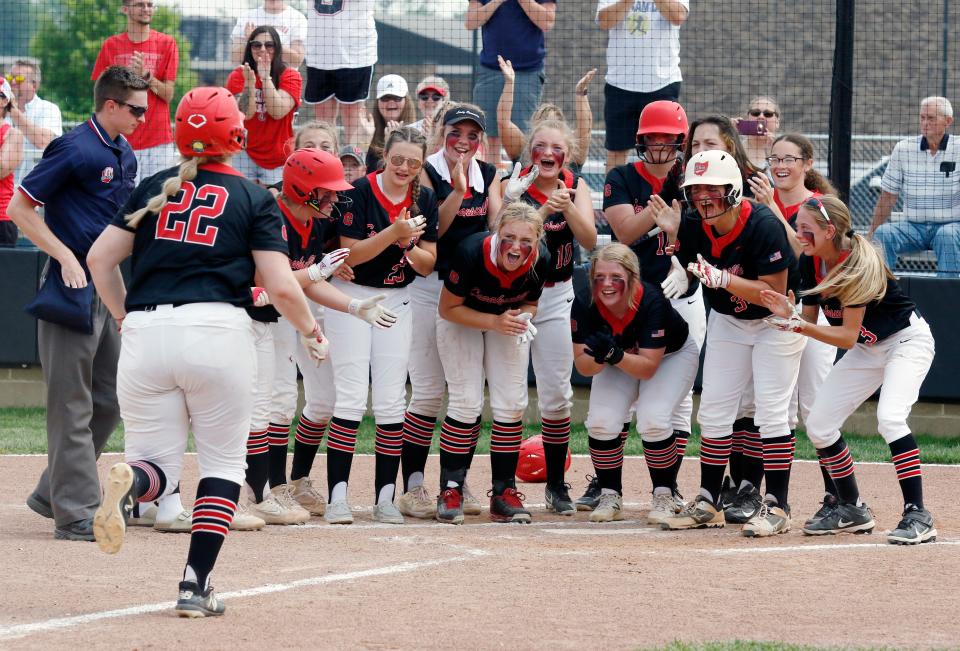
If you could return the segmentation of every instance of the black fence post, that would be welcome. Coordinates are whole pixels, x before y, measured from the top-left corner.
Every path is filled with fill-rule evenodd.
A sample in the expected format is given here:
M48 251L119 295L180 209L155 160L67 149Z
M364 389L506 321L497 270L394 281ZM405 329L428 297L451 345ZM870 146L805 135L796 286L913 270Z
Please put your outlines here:
M852 115L855 0L837 0L836 9L835 43L831 92L829 131L829 176L844 201L849 198L852 144Z

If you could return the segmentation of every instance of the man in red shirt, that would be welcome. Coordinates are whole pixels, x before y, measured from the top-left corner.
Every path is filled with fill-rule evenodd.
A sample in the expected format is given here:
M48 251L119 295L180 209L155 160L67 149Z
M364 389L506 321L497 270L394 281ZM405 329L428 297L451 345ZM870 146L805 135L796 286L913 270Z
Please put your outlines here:
M150 29L154 8L152 0L124 0L120 10L127 18L127 31L108 37L102 46L92 72L92 79L96 80L107 66L117 65L129 68L149 82L148 100L145 120L128 139L138 159L137 182L176 164L177 158L173 143L169 104L173 96L179 57L177 45L173 37Z

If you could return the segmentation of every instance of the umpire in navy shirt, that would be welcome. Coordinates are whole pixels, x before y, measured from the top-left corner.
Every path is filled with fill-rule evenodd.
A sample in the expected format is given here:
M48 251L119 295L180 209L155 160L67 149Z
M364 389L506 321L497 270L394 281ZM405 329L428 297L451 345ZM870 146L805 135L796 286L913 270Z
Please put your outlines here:
M51 257L46 269L62 269L62 283L69 288L84 288L89 282L85 259L91 245L126 202L133 189L138 165L125 136L129 136L144 120L148 99L148 83L124 67L109 67L97 80L94 91L95 115L48 145L40 161L23 181L8 207L8 214L30 240ZM56 539L93 541L92 518L101 498L96 462L100 452L121 419L115 390L120 341L117 325L94 292L92 302L93 330L92 336L50 321L38 320L38 348L47 390L48 465L26 504L40 515L54 519ZM35 209L38 205L45 209L42 219Z

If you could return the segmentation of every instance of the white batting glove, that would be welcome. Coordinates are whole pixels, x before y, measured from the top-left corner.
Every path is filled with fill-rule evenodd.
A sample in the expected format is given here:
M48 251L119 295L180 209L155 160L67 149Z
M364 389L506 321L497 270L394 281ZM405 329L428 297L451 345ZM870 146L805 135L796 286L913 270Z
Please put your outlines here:
M661 284L665 297L669 299L677 298L683 295L688 291L689 285L689 279L686 272L678 260L675 256L671 256L671 267L665 279Z
M521 345L532 342L537 333L537 328L530 322L532 318L532 314L525 312L520 314L517 318L527 322L527 330L522 334L517 336L517 344Z
M251 291L253 299L253 303L255 307L263 307L269 305L271 302L267 291L261 287L251 287Z
M371 324L376 327L382 329L386 329L392 327L396 322L398 317L395 313L382 306L382 301L386 298L386 294L379 294L363 300L355 299L351 300L348 306L348 312L352 315Z
M509 179L504 193L503 202L506 205L520 198L526 191L539 175L540 170L538 166L534 165L526 176L520 177L521 168L521 164L517 162Z
M727 270L718 268L713 265L704 259L701 254L698 254L696 263L689 263L687 269L701 280L706 287L714 289L721 288L726 288L730 282L730 275Z
M782 317L775 314L772 314L764 319L765 324L780 331L801 333L805 322L797 305L792 305L792 312L789 317Z
M308 276L312 282L318 282L322 280L326 280L331 277L350 255L350 249L346 248L339 248L325 255L320 262L312 265L308 269Z
M300 334L300 338L310 358L318 365L327 358L329 347L329 341L323 336L318 323L316 323L314 328L309 335Z
M425 216L419 215L409 219L408 221L412 228L418 229L425 226L427 220Z

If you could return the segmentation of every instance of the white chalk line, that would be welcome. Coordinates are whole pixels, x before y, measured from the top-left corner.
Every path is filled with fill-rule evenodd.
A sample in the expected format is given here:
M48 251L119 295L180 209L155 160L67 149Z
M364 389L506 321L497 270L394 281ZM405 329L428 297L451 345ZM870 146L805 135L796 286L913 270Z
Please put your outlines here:
M240 590L222 593L218 596L225 600L239 599L334 583L344 582L373 577L419 571L427 568L464 561L487 555L487 551L474 548L463 548L465 553L457 556L432 560L402 563L356 571L312 577L284 583L267 584ZM157 603L147 604L68 617L54 618L37 622L0 627L0 639L21 638L30 635L72 628L105 620L146 614L173 609L174 604L168 601Z
M454 525L437 522L425 522L398 524L391 524L372 522L361 522L350 525L333 525L325 523L298 525L283 527L271 528L271 531L294 532L304 529L322 529L334 532L342 531L347 532L360 529L371 530L445 529L451 531L455 531L465 528L490 527L499 528L505 531L517 531L527 528L583 526L600 526L642 524L641 520L626 520L600 525L582 520L572 520L568 521L535 521L525 524L486 522L480 522L474 523L466 522L462 525Z

